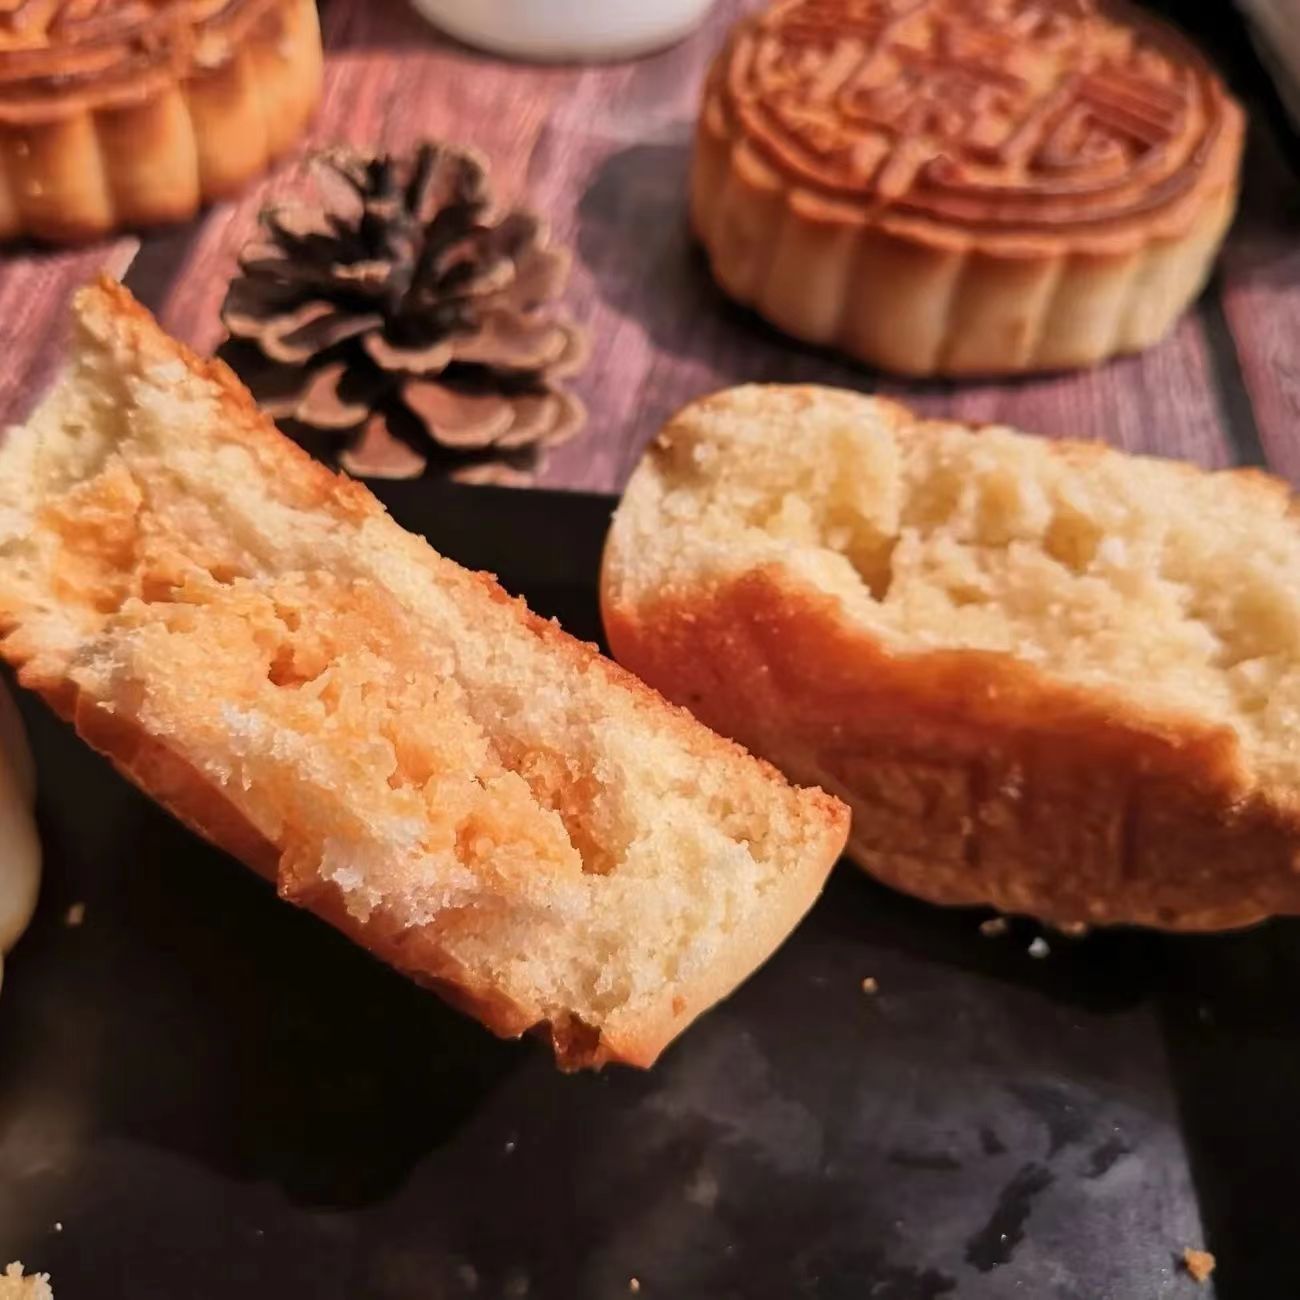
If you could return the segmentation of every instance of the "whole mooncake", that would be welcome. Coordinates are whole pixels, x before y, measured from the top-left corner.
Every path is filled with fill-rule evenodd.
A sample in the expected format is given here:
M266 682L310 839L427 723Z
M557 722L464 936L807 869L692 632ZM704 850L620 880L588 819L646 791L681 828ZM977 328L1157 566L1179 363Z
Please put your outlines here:
M320 96L322 56L315 0L0 0L0 240L26 235L61 243L90 239L118 228L186 219L208 200L228 195L249 181L297 140Z
M1234 209L1244 116L1205 57L1175 29L1129 6L1097 0L789 0L741 21L713 66L703 100L692 180L692 219L721 287L789 333L891 370L914 375L1012 372L1087 365L1158 341L1202 286Z

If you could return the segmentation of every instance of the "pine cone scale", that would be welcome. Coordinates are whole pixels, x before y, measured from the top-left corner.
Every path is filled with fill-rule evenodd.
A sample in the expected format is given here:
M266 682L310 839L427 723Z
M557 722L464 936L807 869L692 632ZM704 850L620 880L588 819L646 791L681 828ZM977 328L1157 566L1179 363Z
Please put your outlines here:
M585 419L585 408L570 394L553 390L548 392L522 394L513 400L515 424L510 431L498 439L495 445L505 451L534 443L548 447L561 444L574 434Z
M380 333L372 332L364 337L362 344L367 354L381 370L394 374L404 373L418 376L441 373L453 358L453 344L448 340L440 340L422 348L406 348L390 343Z
M339 361L323 366L311 375L294 409L294 417L306 424L324 430L352 430L358 428L371 412L370 404L344 399L341 389L347 375L346 363Z
M475 449L489 447L510 430L514 419L509 400L496 393L476 394L458 392L441 384L412 379L402 385L401 395L406 407L415 414L426 427L432 429L439 443L457 449Z
M271 360L291 365L299 365L349 339L366 333L382 326L382 317L377 314L354 315L338 309L332 304L318 300L309 300L294 311L265 321L259 340L264 354Z
M423 473L426 463L424 456L392 433L383 412L376 412L366 421L354 446L343 450L339 456L340 465L350 474L359 477L373 477L389 479L405 479L418 477Z
M565 355L569 347L569 331L564 325L549 321L530 321L495 313L484 324L478 334L455 340L451 345L453 358L460 362L498 367L507 370L529 371L552 366Z

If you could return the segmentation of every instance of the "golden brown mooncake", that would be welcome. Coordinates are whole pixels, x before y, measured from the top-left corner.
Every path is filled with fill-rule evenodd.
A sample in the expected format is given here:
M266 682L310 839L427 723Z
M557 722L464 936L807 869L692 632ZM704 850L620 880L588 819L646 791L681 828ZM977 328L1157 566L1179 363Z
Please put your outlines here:
M314 0L0 0L0 240L25 235L61 243L90 239L119 228L186 219L206 201L234 193L297 140L319 98L321 82L320 34Z
M913 375L1015 372L1085 365L1158 341L1202 286L1234 208L1244 123L1242 112L1203 55L1173 28L1128 6L1103 0L786 0L739 23L710 71L700 118L692 180L692 221L722 289L791 334L890 370Z

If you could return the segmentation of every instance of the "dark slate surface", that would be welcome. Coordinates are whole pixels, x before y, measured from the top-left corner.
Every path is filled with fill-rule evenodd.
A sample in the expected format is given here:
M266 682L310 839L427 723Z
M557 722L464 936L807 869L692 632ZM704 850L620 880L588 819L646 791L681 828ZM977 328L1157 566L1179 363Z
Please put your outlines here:
M805 925L759 975L676 1044L653 1072L561 1077L540 1045L502 1043L375 962L170 821L31 701L23 701L40 767L48 872L38 921L9 963L0 1008L0 1257L52 1272L59 1300L503 1297L566 1300L627 1296L697 1298L1142 1300L1216 1295L1222 1300L1290 1300L1299 1294L1300 1164L1300 970L1294 922L1218 939L1110 933L1076 942L1049 936L1050 956L1030 957L1031 926L983 938L977 912L942 912L889 893L843 865ZM469 564L490 569L579 634L595 637L594 574L610 503L602 498L415 486L384 490L396 515ZM1206 1245L1220 1257L1214 1286L1198 1289L1176 1263L1184 1245ZM72 901L87 903L81 928L62 922Z

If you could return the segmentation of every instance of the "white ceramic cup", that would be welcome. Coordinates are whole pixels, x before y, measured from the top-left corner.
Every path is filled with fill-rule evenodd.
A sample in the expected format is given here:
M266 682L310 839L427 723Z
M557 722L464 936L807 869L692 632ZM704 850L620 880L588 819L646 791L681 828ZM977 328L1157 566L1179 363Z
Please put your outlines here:
M682 38L701 21L713 0L411 0L417 9L449 34L469 44L506 55L534 60L609 60L629 57L668 45Z

